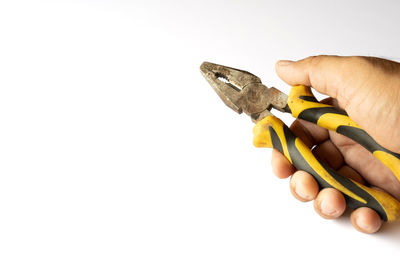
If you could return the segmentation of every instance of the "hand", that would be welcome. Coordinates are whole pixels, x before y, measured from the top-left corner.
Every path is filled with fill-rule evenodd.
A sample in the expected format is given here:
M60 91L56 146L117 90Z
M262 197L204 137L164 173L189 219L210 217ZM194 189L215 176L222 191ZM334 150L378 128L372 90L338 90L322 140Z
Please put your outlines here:
M301 84L313 87L317 91L331 97L323 101L345 110L352 119L375 139L381 146L400 154L400 63L377 58L363 57L318 56L304 59L296 62L288 61L279 61L276 65L276 71L280 78L291 86ZM400 183L390 170L379 161L368 151L360 145L352 140L335 132L329 131L309 122L297 119L291 126L291 130L310 147L314 147L313 152L318 158L325 162L344 176L388 193L400 200ZM317 183L311 175L303 171L297 171L282 154L274 149L271 162L274 173L282 179L292 175L290 182L290 187L293 195L302 202L314 200L315 209L323 218L330 219L337 218L342 215L346 208L344 196L334 188L327 188L320 191ZM357 230L367 233L373 233L379 230L382 224L380 217L374 210L363 207L353 211L350 218L353 225Z

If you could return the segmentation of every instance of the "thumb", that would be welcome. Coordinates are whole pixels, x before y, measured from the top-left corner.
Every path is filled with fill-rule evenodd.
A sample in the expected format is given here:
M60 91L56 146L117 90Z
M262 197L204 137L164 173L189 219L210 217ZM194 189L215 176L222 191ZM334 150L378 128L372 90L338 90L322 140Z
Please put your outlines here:
M400 119L400 109L398 104L400 101L400 63L377 58L361 57L315 56L296 61L280 61L276 63L276 72L281 79L290 85L297 85L301 84L312 87L317 91L336 99L340 108L344 109L347 113L359 126L365 130L382 146L395 152L400 153L400 143L393 140L400 140L400 130L398 126Z
M297 61L290 61L284 60L276 62L276 72L281 79L290 85L298 85L300 84L313 87L316 90L321 93L337 99L341 105L346 99L343 97L344 93L340 91L344 88L338 83L344 79L343 75L350 74L343 70L349 64L345 64L349 59L349 57L329 56L313 56Z

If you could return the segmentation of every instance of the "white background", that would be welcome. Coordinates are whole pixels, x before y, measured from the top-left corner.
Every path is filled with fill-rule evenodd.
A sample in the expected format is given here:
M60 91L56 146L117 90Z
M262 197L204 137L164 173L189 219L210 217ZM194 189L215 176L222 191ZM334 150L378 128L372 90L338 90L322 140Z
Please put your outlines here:
M400 60L399 14L400 4L396 1L252 1L11 1L1 0L0 5L0 266L331 266L344 265L372 266L398 263L400 244L400 224L385 225L377 235L366 235L355 231L349 223L348 214L339 220L327 221L314 214L312 203L305 204L294 200L289 191L288 180L277 180L270 171L270 149L257 149L252 146L252 122L244 115L238 115L225 106L200 74L199 67L204 60L248 70L259 76L267 85L276 87L287 93L289 89L275 74L274 65L278 59L296 59L319 54L364 55Z

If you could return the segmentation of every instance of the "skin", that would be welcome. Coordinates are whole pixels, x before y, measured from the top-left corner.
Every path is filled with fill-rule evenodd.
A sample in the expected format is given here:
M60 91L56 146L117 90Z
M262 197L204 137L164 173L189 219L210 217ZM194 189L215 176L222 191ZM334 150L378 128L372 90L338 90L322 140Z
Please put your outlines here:
M316 56L297 61L279 61L276 65L276 72L283 81L292 86L300 84L311 86L317 91L330 97L322 102L331 104L345 110L351 118L374 138L380 144L390 150L400 154L400 63L377 58L361 57ZM346 137L331 131L326 130L309 122L297 119L291 126L291 130L309 146L317 157L345 176L357 181L388 193L400 200L400 183L387 167L380 162L368 151L357 143ZM290 189L294 197L303 202L314 200L314 208L319 215L326 219L334 219L340 217L346 209L346 204L342 193L332 188L327 188L320 191L317 183L311 175L303 171L297 171L280 152L274 150L272 156L272 168L276 176L280 178L286 178L290 176ZM351 213L350 220L356 230L366 233L375 233L380 229L382 222L378 214L371 209L363 207L355 210Z

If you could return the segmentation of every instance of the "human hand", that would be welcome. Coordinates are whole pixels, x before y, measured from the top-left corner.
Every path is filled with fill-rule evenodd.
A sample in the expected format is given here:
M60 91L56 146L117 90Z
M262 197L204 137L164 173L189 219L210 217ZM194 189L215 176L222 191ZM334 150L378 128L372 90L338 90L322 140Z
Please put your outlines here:
M332 104L346 111L350 117L380 144L391 151L400 153L400 80L400 63L377 58L359 57L316 56L304 59L296 62L280 61L276 64L276 70L281 79L291 85L303 84L312 87L321 93L331 97L321 102ZM291 126L292 131L310 147L315 155L341 174L358 182L367 183L372 187L385 191L400 200L400 183L390 170L379 161L368 151L360 145L352 140L335 132L329 131L309 122L297 119ZM315 210L323 217L327 219L334 219L342 215L346 207L345 199L341 193L334 188L327 188L320 191L317 183L311 175L303 171L297 171L283 155L274 149L272 157L272 167L275 174L282 179L291 175L290 187L293 195L301 201L307 201L314 200ZM354 227L361 232L370 233L378 231L381 226L382 222L379 216L374 210L363 207L353 211L350 218Z

